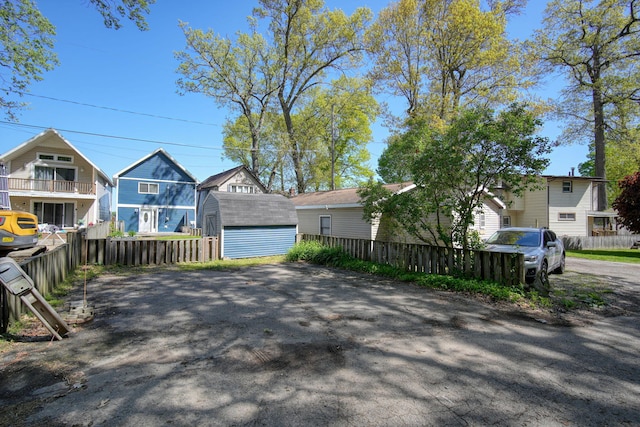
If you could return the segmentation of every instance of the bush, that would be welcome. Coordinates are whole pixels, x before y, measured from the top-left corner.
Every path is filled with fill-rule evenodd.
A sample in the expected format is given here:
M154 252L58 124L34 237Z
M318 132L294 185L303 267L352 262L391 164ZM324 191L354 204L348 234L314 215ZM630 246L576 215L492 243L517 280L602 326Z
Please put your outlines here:
M480 293L488 295L497 300L505 300L516 301L524 296L524 290L520 287L508 287L495 282L485 281L448 276L410 272L385 264L380 264L356 259L347 254L342 248L338 247L333 248L325 246L316 241L303 241L292 248L285 257L288 262L301 261L341 268L359 272L372 274L406 282L412 282L418 285L430 288L462 292Z

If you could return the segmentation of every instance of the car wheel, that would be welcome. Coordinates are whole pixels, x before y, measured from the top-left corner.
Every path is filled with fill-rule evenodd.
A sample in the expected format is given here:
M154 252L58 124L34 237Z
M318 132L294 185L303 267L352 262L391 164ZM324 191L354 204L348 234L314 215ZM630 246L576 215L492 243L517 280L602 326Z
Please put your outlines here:
M566 255L563 253L561 257L560 265L553 271L553 273L558 274L563 274L565 270L566 259Z
M546 259L542 264L541 268L536 277L533 283L533 286L539 294L544 296L548 296L550 291L550 286L548 274L548 265Z

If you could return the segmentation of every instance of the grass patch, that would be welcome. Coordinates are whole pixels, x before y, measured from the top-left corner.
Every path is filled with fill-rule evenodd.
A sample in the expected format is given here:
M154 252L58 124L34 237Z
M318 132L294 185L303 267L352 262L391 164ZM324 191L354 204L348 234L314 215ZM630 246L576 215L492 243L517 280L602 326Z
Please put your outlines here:
M281 263L285 261L285 256L269 256L267 257L245 258L241 259L225 260L219 260L202 263L188 263L178 264L178 269L185 271L214 270L220 270L237 269L259 265Z
M90 265L86 266L80 266L74 271L66 277L66 279L55 287L51 293L45 296L45 300L53 307L56 308L61 307L64 303L64 299L73 288L79 284L83 284L85 279L85 270L86 272L86 279L89 280L101 274L105 270L104 266L96 265Z
M632 263L640 263L640 250L628 249L591 249L589 250L567 250L566 253L568 257L572 257L595 260L606 261Z
M160 236L155 236L154 235L153 240L176 240L195 239L201 239L202 237L203 236L182 235L162 235Z

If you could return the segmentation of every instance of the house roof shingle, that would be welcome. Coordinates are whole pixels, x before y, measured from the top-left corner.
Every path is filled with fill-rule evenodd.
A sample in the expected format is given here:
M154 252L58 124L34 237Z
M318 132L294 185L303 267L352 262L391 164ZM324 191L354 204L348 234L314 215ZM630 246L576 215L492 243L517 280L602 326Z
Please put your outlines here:
M211 190L208 197L215 197L218 201L221 221L223 226L266 226L289 225L297 225L298 220L295 208L289 199L281 195L275 194L255 194L223 192Z
M253 177L256 182L262 187L262 191L266 193L267 191L266 189L257 177L245 165L241 165L236 167L219 173L211 176L207 178L198 185L197 190L215 189L236 175L239 171L244 170L248 174Z
M354 207L361 205L361 199L357 193L359 188L344 189L306 193L300 194L290 199L296 207L320 207L331 206ZM408 182L403 183L389 184L382 186L394 193L413 188L415 184Z

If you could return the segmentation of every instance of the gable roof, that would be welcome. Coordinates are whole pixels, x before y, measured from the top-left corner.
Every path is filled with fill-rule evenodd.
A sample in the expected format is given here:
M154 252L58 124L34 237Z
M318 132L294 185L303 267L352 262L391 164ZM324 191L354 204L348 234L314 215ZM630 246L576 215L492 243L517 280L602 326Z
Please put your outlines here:
M281 195L275 194L254 194L223 192L210 190L208 196L217 199L220 213L220 221L223 226L263 226L286 225L297 225L298 220L295 208L289 199Z
M72 150L85 161L91 165L97 172L112 188L114 185L110 177L96 165L84 155L66 139L57 131L52 128L50 128L33 137L9 151L3 154L0 160L9 160L14 157L16 157L31 149L31 146L37 144L39 140L48 136L54 136L58 138L58 140Z
M140 164L159 153L164 155L166 157L173 163L193 181L197 183L199 181L193 175L162 148L159 148L135 162L131 164L115 174L114 175L114 181L117 182L118 177L119 177L135 167Z
M234 176L239 172L243 170L252 177L255 181L261 188L264 193L268 192L267 191L266 187L262 184L260 180L249 168L244 165L241 165L236 167L219 173L211 176L206 179L199 184L197 188L199 190L203 190L210 189L218 187L223 184Z
M298 209L334 208L361 207L362 205L360 196L357 193L361 188L344 189L306 193L300 194L290 199ZM384 184L383 187L394 193L401 193L415 188L415 184L408 182L403 183L391 184Z

